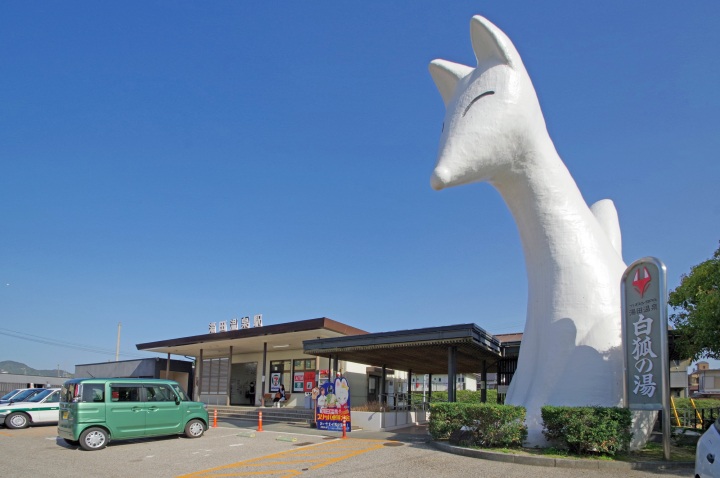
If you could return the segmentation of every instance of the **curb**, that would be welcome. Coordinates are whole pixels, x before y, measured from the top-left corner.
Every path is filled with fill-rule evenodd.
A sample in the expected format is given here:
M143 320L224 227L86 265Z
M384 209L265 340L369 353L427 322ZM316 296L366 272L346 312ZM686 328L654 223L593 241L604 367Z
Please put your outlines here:
M431 444L438 450L458 455L494 461L534 466L579 469L622 470L632 470L661 471L673 469L682 469L686 468L693 469L695 462L628 462L610 461L556 458L537 456L520 455L466 448L430 440Z

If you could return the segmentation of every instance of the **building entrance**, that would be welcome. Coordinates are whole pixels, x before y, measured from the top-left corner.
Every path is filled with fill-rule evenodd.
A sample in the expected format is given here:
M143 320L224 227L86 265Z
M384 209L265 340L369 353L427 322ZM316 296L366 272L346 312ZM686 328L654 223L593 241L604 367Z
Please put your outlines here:
M368 387L367 402L375 402L379 401L380 381L381 377L373 375L368 375Z
M257 374L257 362L243 363L232 364L231 371L230 405L245 405L254 406L256 403L257 385L255 382Z

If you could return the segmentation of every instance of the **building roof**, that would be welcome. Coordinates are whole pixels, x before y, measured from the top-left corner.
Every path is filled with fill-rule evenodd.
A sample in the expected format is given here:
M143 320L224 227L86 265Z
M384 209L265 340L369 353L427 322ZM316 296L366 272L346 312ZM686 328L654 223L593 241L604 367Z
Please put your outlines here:
M498 339L502 344L518 342L516 343L520 343L522 339L523 333L509 333L505 334L495 334L494 337Z
M330 338L311 339L304 342L304 350L306 354L330 358L336 357L340 360L407 371L412 370L413 373L443 374L448 373L448 349L452 346L457 347L456 362L456 372L461 373L471 373L481 371L484 359L489 372L495 370L495 364L501 357L501 348L498 340L475 324L456 325Z
M230 346L233 346L233 353L241 353L262 352L266 343L268 350L278 349L291 350L303 350L303 340L334 337L348 335L362 335L368 332L324 317L312 319L222 332L205 334L138 344L136 346L138 350L198 357L202 348L204 358L224 357L228 355Z

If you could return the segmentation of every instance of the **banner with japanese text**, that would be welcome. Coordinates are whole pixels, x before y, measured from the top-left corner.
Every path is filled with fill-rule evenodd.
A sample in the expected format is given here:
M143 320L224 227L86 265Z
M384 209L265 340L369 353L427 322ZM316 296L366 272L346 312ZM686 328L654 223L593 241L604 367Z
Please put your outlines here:
M623 343L625 366L625 407L636 410L662 410L667 396L669 383L669 366L667 354L667 331L668 327L667 310L666 267L659 259L648 257L635 262L626 270L622 280L622 295Z
M330 381L319 385L319 395L316 401L316 420L317 428L321 430L342 431L343 421L346 425L346 432L351 432L351 426L350 391L346 378L339 376L334 381Z

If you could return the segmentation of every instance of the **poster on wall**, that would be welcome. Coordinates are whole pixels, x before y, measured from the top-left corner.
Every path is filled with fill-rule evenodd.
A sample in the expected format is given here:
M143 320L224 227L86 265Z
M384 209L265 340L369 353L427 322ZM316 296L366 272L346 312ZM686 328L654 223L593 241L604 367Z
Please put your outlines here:
M315 385L315 372L313 371L306 371L303 375L305 386L304 392L309 393L311 392Z
M329 370L325 369L319 371L318 384L322 385L323 384L328 382L329 380Z
M343 422L346 422L346 432L351 432L351 421L350 392L348 383L345 377L339 376L332 382L327 382L319 385L319 395L316 401L316 422L318 430L342 431Z
M293 392L303 392L304 390L303 386L304 384L304 373L302 372L295 372L293 375Z
M282 373L278 372L271 373L270 387L270 391L273 392L278 391L280 388L281 374Z

